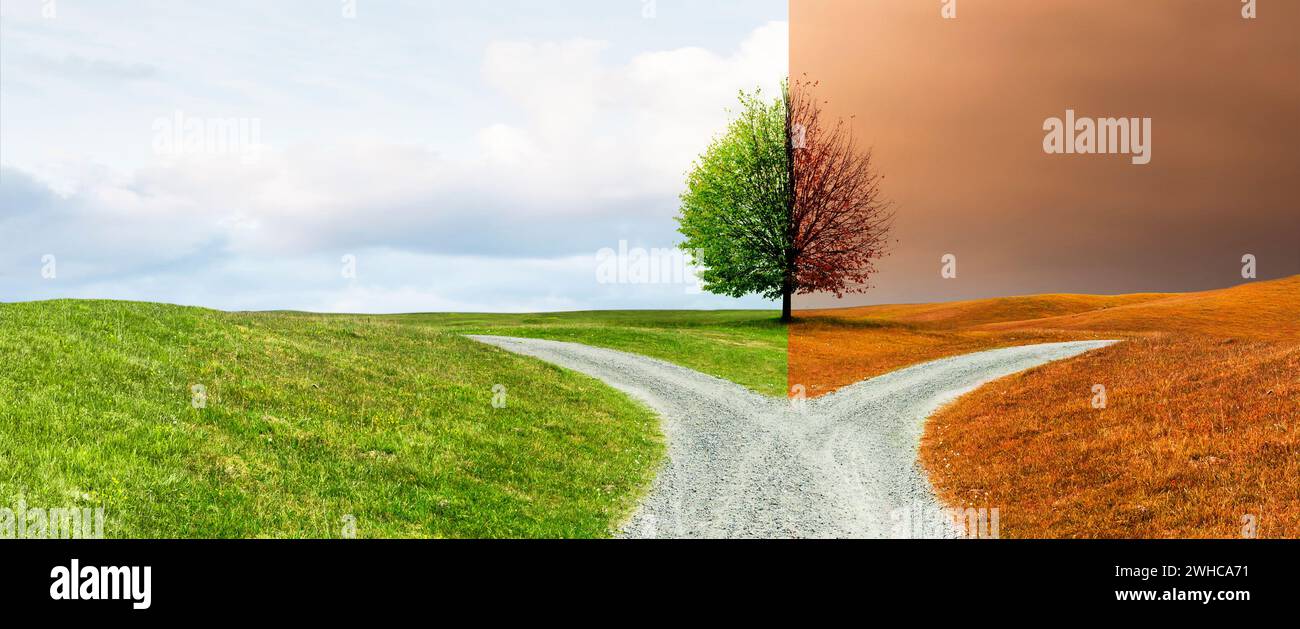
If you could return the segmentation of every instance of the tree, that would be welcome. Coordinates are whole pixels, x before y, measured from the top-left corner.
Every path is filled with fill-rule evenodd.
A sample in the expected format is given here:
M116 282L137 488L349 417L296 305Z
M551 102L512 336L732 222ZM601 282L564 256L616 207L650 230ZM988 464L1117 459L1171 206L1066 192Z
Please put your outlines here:
M756 292L768 299L781 298L788 269L790 244L789 205L793 196L786 143L786 115L782 100L766 101L760 90L751 94L741 93L739 114L698 160L688 177L679 217L679 231L686 239L682 247L692 252L704 290L736 297Z
M693 252L706 291L738 297L751 293L782 300L782 321L792 321L792 295L816 292L846 293L866 291L868 278L876 272L874 262L885 255L892 218L890 203L883 199L880 185L883 178L872 167L870 150L859 150L850 130L842 119L830 127L823 124L820 106L811 94L817 84L806 81L784 86L780 99L765 100L761 91L740 94L740 113L697 161L688 177L678 221L684 248Z

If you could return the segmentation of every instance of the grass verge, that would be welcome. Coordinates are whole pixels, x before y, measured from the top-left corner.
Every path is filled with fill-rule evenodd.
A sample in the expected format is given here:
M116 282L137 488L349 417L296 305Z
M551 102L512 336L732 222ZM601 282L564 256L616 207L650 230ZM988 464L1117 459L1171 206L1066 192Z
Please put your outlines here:
M738 383L764 395L781 396L786 394L788 330L771 311L601 311L588 312L516 315L502 314L447 314L401 315L391 320L463 334L488 334L569 341L635 353L657 358Z

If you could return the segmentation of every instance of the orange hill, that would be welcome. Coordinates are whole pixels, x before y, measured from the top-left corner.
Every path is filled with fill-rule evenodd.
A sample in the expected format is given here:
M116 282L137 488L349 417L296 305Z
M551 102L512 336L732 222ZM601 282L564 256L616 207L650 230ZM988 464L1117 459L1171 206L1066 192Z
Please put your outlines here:
M1189 294L1124 296L1114 299L1137 298L1134 302L1103 309L1086 310L1059 316L1023 320L996 319L983 326L986 330L1044 329L1131 332L1183 332L1204 334L1224 338L1251 339L1296 340L1300 335L1300 275L1279 280L1242 285L1232 288Z
M1118 338L1126 342L1075 359L1041 367L986 386L939 412L927 425L921 456L939 493L953 506L999 507L1004 537L1079 537L1300 536L1300 276L1296 277L1198 293L1112 296L1050 295L927 305L882 306L806 313L790 334L790 379L818 395L870 376L934 358L997 347L1064 340ZM1107 407L1093 409L1093 385L1106 386Z

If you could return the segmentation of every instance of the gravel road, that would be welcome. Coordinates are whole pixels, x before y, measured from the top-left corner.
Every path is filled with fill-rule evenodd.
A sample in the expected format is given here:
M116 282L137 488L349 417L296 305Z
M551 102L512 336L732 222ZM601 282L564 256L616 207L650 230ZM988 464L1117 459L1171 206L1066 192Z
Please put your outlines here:
M917 454L925 419L943 404L987 382L1052 361L1067 358L1114 343L1110 341L1052 343L993 350L929 362L870 379L816 399L793 401L764 397L737 384L649 357L572 343L535 339L471 336L476 340L592 376L645 402L660 415L668 444L668 457L637 511L619 533L623 537L810 538L950 537L958 535L924 475Z

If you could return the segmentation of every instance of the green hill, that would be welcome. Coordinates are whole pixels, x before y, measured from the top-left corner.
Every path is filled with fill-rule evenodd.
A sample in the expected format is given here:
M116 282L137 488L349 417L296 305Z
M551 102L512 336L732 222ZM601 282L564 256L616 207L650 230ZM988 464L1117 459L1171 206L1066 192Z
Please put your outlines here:
M602 537L629 512L648 483L664 449L655 418L648 409L592 379L463 339L459 334L479 332L560 338L644 352L727 377L772 394L785 390L785 335L770 313L581 313L558 315L477 315L329 316L298 313L232 313L156 304L96 301L56 301L0 305L0 504L50 508L105 507L107 537L339 537L350 520L361 537ZM505 386L505 408L492 406L495 385ZM726 366L739 357L746 366Z

